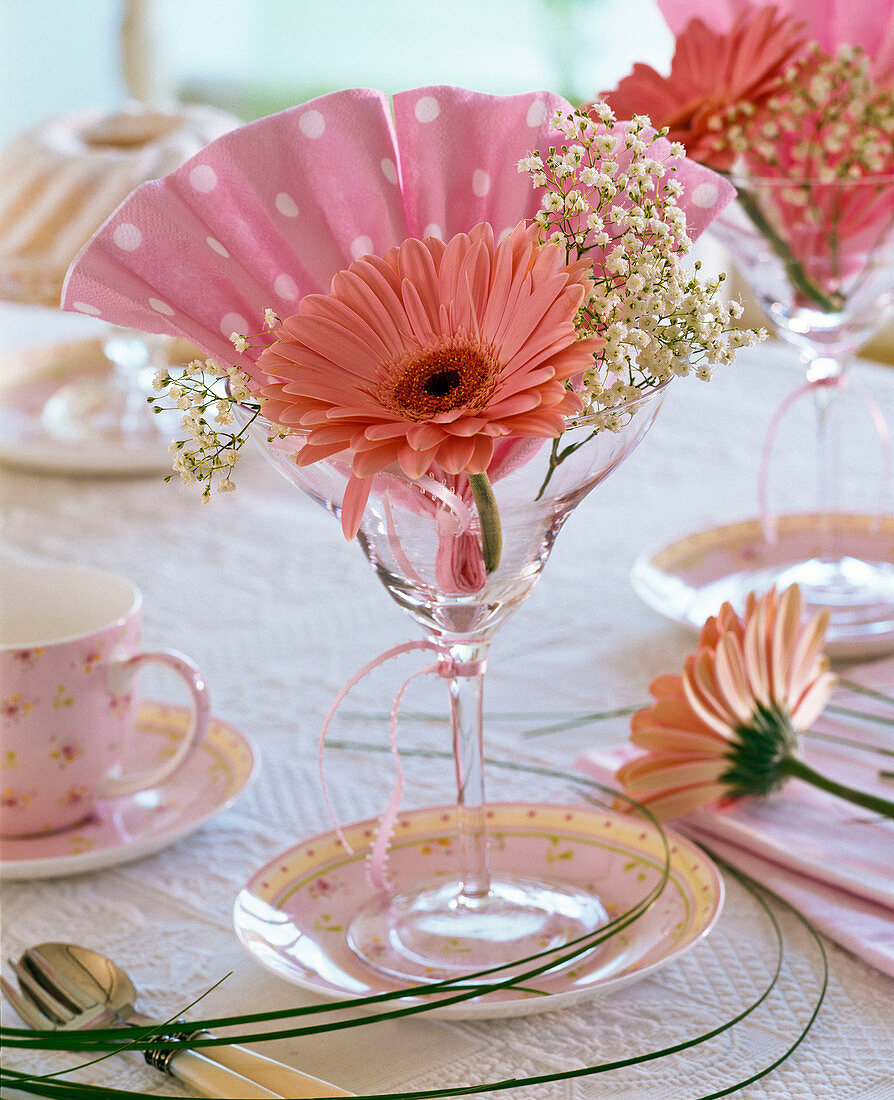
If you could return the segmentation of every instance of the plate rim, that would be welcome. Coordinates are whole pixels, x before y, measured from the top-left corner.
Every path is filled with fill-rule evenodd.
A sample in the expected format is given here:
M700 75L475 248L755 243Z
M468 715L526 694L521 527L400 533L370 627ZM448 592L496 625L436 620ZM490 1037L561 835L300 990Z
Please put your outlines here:
M723 909L726 892L722 873L710 855L692 839L677 831L664 828L667 839L685 853L697 856L709 878L712 889L710 914L682 945L667 951L659 958L644 966L608 977L585 988L546 993L538 998L522 997L502 1001L473 1000L442 1007L429 1007L424 1016L445 1019L495 1019L556 1010L622 987L647 977L657 969L680 958L705 938L717 924ZM375 993L374 987L365 993L354 993L323 987L285 965L277 966L253 949L248 937L240 926L240 911L245 895L260 897L251 888L268 870L288 862L290 856L298 850L329 842L337 835L336 828L332 828L304 838L275 854L252 873L238 893L233 906L233 924L237 940L250 957L270 973L327 1001L345 1001ZM560 810L570 810L593 817L608 817L631 825L630 817L604 807L519 800L510 802L490 802L490 809L530 809L539 807ZM455 805L418 807L402 811L399 819L437 815L455 810ZM345 832L361 829L375 829L380 819L370 818L340 826ZM398 1000L402 1006L424 1003L422 998L405 997ZM355 850L355 855L362 859L365 849ZM647 823L637 822L641 826L656 829ZM692 895L688 892L683 896L692 901ZM261 942L261 937L254 935L255 942ZM629 926L635 928L636 920Z
M674 569L673 560L687 550L701 550L706 554L752 545L763 541L761 517L752 517L694 530L637 555L630 569L629 578L634 592L643 604L664 619L697 633L702 625L684 610L672 610L660 596L654 577L659 576L669 583L677 582L690 595L689 605L700 593L686 578L686 571ZM830 657L849 661L874 659L889 653L894 646L894 630L880 634L857 638L828 638L825 649ZM867 538L876 535L881 539L894 539L894 515L863 512L849 512L838 509L833 514L858 528L859 536ZM802 533L823 514L816 511L772 515L779 542ZM729 574L718 574L707 583L716 583Z
M134 841L123 840L107 847L43 857L0 858L0 879L10 881L69 876L103 869L139 859L160 851L200 828L211 819L232 806L249 788L257 776L259 767L259 753L252 739L227 720L211 715L206 741L197 747L199 752L212 747L207 744L207 738L223 734L236 740L247 755L249 765L244 777L232 790L228 787L225 797L209 806L201 813L185 821L178 817L166 827ZM139 721L150 721L142 715L157 716L166 712L186 717L191 708L159 701L144 700L140 702ZM3 840L21 843L28 839L10 836L0 839L0 849ZM104 801L108 806L135 796L130 795ZM62 832L71 833L89 826L89 822ZM34 837L35 843L45 841L47 837ZM164 783L153 789L164 789Z

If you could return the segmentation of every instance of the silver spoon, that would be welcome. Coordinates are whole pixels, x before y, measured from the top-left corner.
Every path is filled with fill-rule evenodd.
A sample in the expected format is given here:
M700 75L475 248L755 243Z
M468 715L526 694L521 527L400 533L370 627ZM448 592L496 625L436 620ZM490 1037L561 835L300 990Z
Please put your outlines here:
M90 949L67 943L43 943L26 950L22 956L22 962L46 988L67 1000L82 1013L103 1004L111 1010L122 1024L150 1025L157 1022L136 1010L136 988L126 972L110 959ZM235 1044L199 1048L206 1057L281 1095L297 1098L355 1095L340 1088ZM209 1032L199 1030L192 1033L196 1037L209 1037Z

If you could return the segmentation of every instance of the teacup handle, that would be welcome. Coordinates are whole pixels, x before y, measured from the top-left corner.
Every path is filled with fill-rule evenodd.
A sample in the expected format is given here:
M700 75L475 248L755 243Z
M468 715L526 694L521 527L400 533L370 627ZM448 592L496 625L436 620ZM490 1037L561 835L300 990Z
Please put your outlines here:
M151 770L135 775L118 778L108 777L103 780L99 793L100 798L113 798L127 795L159 785L179 768L187 756L205 738L211 715L209 697L203 676L197 667L188 657L174 650L160 650L138 654L109 669L110 678L118 681L122 689L130 684L142 665L153 662L164 665L180 676L186 684L192 697L192 710L190 726L173 756L163 764Z

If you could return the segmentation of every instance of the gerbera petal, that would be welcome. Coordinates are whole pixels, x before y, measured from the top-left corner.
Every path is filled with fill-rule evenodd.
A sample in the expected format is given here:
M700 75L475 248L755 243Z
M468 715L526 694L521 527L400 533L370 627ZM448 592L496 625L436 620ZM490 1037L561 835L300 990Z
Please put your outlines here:
M679 758L667 754L649 753L625 764L618 770L617 777L630 792L660 788L674 788L696 784L717 782L727 765L723 758L717 757L706 760Z
M443 440L437 449L437 462L447 473L458 474L462 472L475 452L474 439L470 437L449 436Z
M666 674L657 677L652 680L649 686L649 691L656 699L673 698L677 698L682 699L683 693L681 677L677 675Z
M631 719L631 727L635 732L642 725L649 723L668 729L675 729L699 734L724 746L727 744L727 738L702 720L693 710L687 699L682 694L677 697L663 697L650 707L635 713Z
M436 453L441 454L437 448L423 449L414 449L409 443L405 443L398 449L397 460L406 476L412 479L418 479L429 469Z
M800 591L794 584L784 592L779 602L773 629L772 650L772 680L774 695L781 700L786 699L788 693L789 677L799 635L803 608L803 602Z
M412 447L418 450L434 448L441 441L444 435L444 429L437 424L423 422L408 426L404 425L404 430L408 441Z
M677 728L667 728L652 724L646 724L631 733L631 742L638 747L651 752L666 754L671 753L677 756L689 756L701 759L725 755L729 747L728 743L715 735L707 735Z
M323 446L316 446L306 442L296 453L294 461L297 466L304 467L343 451L347 448L347 440L341 443L336 442Z
M757 702L766 707L771 702L770 685L770 678L767 655L767 600L762 600L755 606L753 611L747 618L743 648L746 669L752 693Z
M473 453L466 465L466 473L482 473L488 471L494 454L494 440L491 436L480 434L472 437L473 447Z
M733 635L727 634L720 639L715 654L715 680L718 690L722 695L725 706L740 722L746 722L752 717L754 708L744 667L744 661L741 648L737 638Z
M342 506L341 515L342 529L347 539L353 539L359 530L372 485L372 479L352 476L348 481L345 491Z
M364 479L370 479L372 475L379 472L397 460L401 445L400 440L387 442L373 449L353 452L352 469L356 477Z
M687 815L701 808L713 805L728 794L727 788L722 783L704 783L675 789L651 792L634 796L641 804L645 806L660 820L673 820Z
M829 671L823 671L811 683L792 709L791 714L792 724L796 731L803 732L809 730L826 706L837 682L837 677Z
M713 676L712 653L708 650L700 650L698 654L687 660L683 675L684 693L689 704L698 716L710 727L722 736L729 736L732 728L731 714L717 703Z
M817 662L820 656L830 616L829 610L825 609L813 618L803 629L792 657L786 684L786 698L792 705L799 699L812 677L822 670L817 668Z

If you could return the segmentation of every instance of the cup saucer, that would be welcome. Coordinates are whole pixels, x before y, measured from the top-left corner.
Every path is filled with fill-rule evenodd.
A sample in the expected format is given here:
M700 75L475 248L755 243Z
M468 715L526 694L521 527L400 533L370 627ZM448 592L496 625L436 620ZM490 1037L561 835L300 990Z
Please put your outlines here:
M0 875L5 879L31 879L78 874L136 860L165 848L202 825L212 817L230 806L253 778L257 756L249 740L232 726L212 717L205 740L174 775L156 787L135 794L101 802L92 816L81 825L46 836L22 838L4 836L0 850ZM189 708L146 702L140 706L138 721L149 759L159 762L170 752L171 742L185 734L189 719Z

